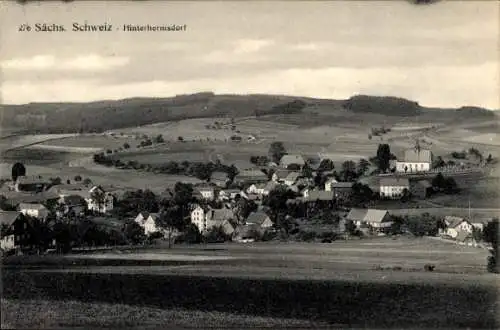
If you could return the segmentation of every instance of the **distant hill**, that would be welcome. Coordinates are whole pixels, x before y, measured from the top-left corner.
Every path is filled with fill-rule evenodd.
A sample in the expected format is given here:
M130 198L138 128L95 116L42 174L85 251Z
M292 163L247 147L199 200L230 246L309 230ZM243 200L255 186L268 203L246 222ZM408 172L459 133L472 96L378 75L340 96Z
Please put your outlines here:
M99 132L126 127L145 125L160 122L193 118L212 117L236 117L257 116L273 114L288 114L299 113L309 106L320 106L328 111L336 111L343 110L359 114L368 113L374 113L389 116L417 116L425 112L439 113L445 110L447 116L453 114L459 117L473 115L487 118L496 116L494 112L485 109L470 107L465 107L458 109L430 109L422 107L416 102L394 97L378 97L362 95L354 96L347 100L334 100L289 96L257 94L251 95L218 95L208 92L184 95L167 98L134 98L112 101L103 101L84 103L33 103L22 105L2 105L0 109L1 127L33 133L54 133Z

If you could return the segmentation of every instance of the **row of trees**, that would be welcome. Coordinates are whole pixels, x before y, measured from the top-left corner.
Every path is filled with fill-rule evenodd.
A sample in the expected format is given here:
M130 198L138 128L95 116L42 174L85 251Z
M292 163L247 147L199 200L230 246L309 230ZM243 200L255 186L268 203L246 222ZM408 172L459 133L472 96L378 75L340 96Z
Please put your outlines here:
M220 161L213 163L191 162L187 161L179 162L172 161L161 164L144 164L137 161L130 161L124 162L119 159L108 157L102 153L93 155L93 159L95 163L109 167L113 166L118 168L127 169L143 170L157 173L175 175L182 175L193 176L201 180L209 180L213 172L218 171L227 173L231 182L238 173L237 168L233 165L228 166L220 163Z

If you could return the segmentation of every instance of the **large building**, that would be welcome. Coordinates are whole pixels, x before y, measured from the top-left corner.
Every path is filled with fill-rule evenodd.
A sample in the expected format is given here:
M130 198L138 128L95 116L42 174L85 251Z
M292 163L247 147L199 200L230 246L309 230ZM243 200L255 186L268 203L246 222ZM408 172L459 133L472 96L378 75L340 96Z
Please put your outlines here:
M416 147L412 148L405 151L403 161L396 161L396 172L403 173L412 173L429 171L432 166L433 156L431 151L426 149L422 149L417 141Z
M410 184L408 178L392 177L381 177L379 185L380 196L383 198L399 198L403 197L405 189L410 191Z

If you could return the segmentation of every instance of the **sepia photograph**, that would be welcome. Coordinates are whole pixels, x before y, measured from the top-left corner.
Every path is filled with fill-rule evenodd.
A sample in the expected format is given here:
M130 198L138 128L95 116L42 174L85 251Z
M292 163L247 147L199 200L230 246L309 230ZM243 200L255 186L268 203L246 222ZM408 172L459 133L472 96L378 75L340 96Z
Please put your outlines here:
M500 105L500 1L413 0L371 1L39 1L21 0L0 2L0 155L1 329L9 329L281 329L499 329Z

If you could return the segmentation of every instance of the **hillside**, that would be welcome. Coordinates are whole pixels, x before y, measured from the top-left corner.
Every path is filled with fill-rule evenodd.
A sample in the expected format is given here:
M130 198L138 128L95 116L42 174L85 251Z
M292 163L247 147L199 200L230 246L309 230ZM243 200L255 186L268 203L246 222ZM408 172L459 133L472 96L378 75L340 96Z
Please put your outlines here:
M346 111L358 114L368 113L388 116L409 117L418 116L430 111L438 117L443 115L461 118L469 116L473 113L475 118L479 116L484 119L496 117L494 112L484 109L469 107L463 107L454 111L423 108L416 102L394 97L378 97L362 95L354 96L347 100L330 100L288 96L255 94L251 95L216 95L210 92L207 92L166 98L135 98L113 101L103 101L84 103L33 103L22 105L1 105L1 127L31 133L55 133L98 132L126 127L144 125L167 121L208 117L241 117L274 114L287 114L300 113L303 109L313 106L320 107L329 112Z

